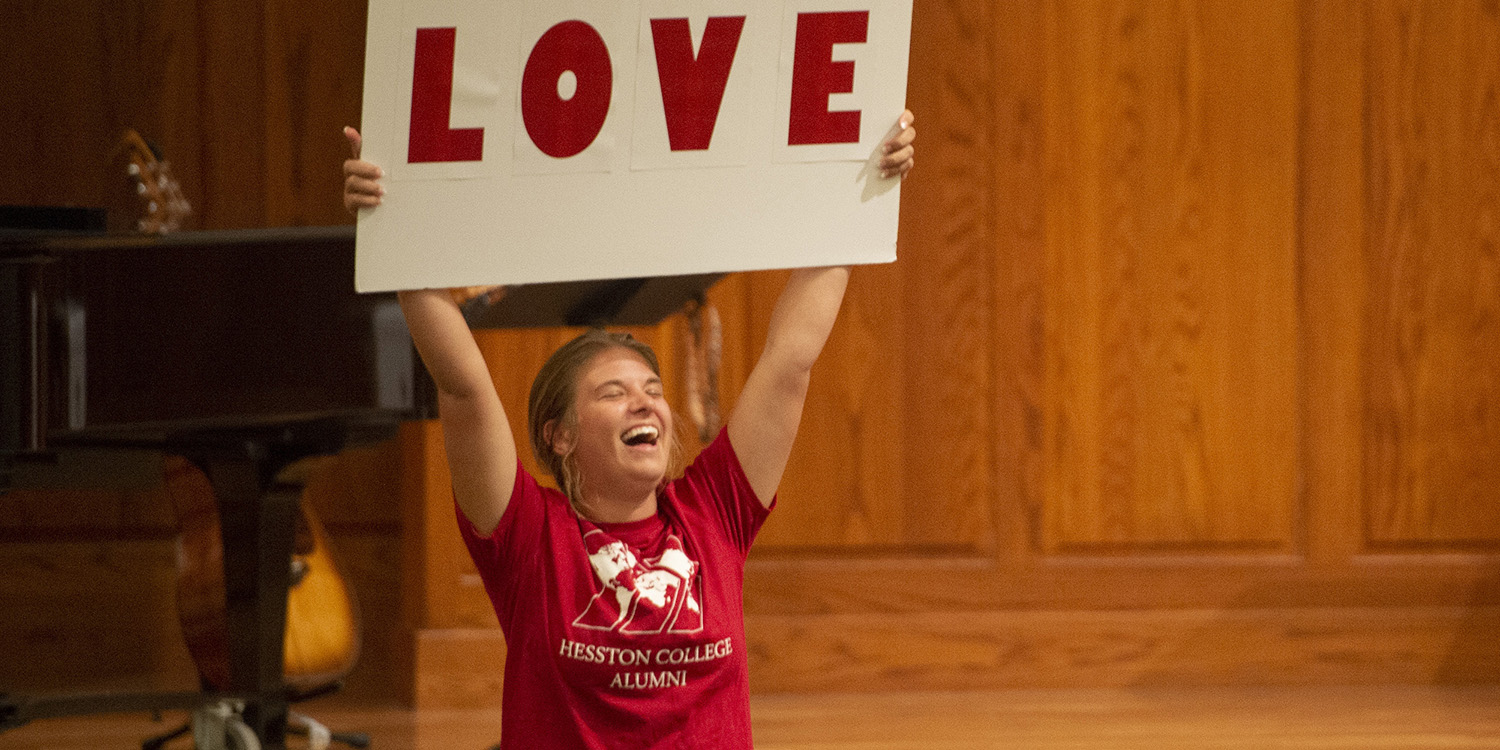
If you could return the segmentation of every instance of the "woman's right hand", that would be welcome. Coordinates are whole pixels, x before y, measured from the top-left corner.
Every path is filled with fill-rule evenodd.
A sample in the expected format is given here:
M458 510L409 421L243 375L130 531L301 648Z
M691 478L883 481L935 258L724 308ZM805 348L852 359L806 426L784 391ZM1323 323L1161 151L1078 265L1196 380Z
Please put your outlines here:
M343 196L344 205L349 212L356 213L361 208L378 206L385 191L378 181L383 176L383 172L377 165L360 159L362 140L360 133L354 128L345 126L344 134L350 143L352 158L345 160L343 169L345 177Z

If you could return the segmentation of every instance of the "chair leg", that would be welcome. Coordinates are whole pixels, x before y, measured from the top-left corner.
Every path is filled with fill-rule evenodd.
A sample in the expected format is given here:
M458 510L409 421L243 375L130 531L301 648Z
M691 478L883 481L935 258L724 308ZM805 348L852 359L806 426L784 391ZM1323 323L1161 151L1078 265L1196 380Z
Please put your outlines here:
M319 722L305 715L295 712L289 712L287 728L287 733L307 736L309 740L309 750L325 750L333 740L355 748L367 748L371 743L367 734L351 732L333 732Z
M161 750L167 743L176 738L188 733L191 729L191 722L182 725L166 733L144 740L141 744L142 750Z

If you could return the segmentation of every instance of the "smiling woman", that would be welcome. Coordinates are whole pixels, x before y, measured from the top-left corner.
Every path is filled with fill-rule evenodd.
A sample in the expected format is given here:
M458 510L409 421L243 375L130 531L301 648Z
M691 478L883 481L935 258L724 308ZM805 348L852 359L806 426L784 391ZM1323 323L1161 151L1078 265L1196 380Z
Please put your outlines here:
M556 350L534 381L529 400L528 424L533 452L555 477L577 511L599 521L636 521L655 513L655 490L676 462L679 452L670 408L664 398L659 363L652 349L627 334L591 330ZM592 477L596 480L585 489L583 477Z
M806 400L810 374L834 324L849 277L848 267L801 269L792 274L773 311L763 349L722 431L675 480L678 447L656 355L626 334L591 331L562 346L539 371L529 395L528 431L532 450L563 490L546 489L520 465L514 438L488 368L453 297L447 290L410 290L399 294L411 335L434 381L461 533L495 610L507 641L502 714L502 748L751 748L742 584L746 555L774 503ZM345 206L377 210L384 194L379 167L359 159L360 135L348 129L353 156L345 165ZM911 167L915 133L908 111L885 149L880 168L902 175Z

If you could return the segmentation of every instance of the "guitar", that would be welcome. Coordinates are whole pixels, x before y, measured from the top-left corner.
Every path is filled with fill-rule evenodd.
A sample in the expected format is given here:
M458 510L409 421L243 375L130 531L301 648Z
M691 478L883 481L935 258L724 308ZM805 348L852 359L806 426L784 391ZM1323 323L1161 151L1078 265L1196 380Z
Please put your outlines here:
M293 689L304 692L334 683L348 675L357 660L361 641L357 601L336 568L323 527L306 503L300 503L288 595L285 634L284 681ZM204 681L214 689L225 690L229 682L228 636L222 542L213 488L206 475L186 459L170 457L166 466L166 486L181 527L177 559L178 575L177 602L182 629L190 653Z
M170 163L162 159L158 151L144 140L135 130L130 129L122 136L119 147L127 159L126 172L132 180L141 205L142 216L135 225L138 232L149 234L162 234L180 229L192 209L171 169Z

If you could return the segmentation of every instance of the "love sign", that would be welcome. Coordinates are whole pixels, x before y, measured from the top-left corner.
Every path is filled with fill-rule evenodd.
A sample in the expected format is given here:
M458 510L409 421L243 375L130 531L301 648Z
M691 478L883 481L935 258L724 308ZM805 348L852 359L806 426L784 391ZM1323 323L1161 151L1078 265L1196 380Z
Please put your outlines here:
M876 164L904 106L911 0L370 0L364 95L364 158L382 166L386 193L382 206L360 212L355 285L361 291L658 276L890 261L894 259L900 181L881 177Z

